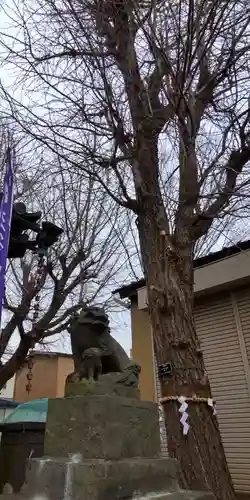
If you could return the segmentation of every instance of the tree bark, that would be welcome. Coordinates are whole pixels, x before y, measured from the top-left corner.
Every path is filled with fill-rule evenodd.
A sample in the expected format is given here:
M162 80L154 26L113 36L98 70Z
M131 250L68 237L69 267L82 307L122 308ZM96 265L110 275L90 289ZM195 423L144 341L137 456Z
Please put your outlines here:
M30 348L34 345L34 339L30 336L26 336L21 339L19 344L15 352L11 357L4 365L0 366L0 389L2 389L8 380L14 376L20 368L26 359Z
M156 176L157 148L155 143L149 143L141 150L140 161L144 163L141 169L143 190L137 192L140 209L138 224L141 249L148 291L148 300L149 312L153 330L155 350L158 364L170 361L172 365L172 377L162 382L162 396L211 397L211 392L195 327L193 311L193 246L185 226L178 232L178 240L169 234L167 226L167 218L163 216L163 205L156 187L158 183ZM217 500L235 500L235 494L221 439L216 416L206 403L190 402L188 408L188 420L190 427L187 435L183 435L183 428L180 422L179 403L175 401L168 401L164 407L169 453L171 457L178 459L180 466L180 482L183 488L189 489L212 490Z

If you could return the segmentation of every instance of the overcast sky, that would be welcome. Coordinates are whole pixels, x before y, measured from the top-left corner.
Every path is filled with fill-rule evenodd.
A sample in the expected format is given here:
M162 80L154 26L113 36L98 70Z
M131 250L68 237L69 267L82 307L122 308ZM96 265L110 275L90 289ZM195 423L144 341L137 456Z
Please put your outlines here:
M116 340L120 343L129 355L131 347L131 335L130 312L129 310L125 310L122 312L112 313L110 318L111 328L112 334ZM57 341L48 346L48 350L70 352L70 341L69 336L66 332L61 337L57 336ZM1 79L7 87L10 87L12 83L12 77L11 72L8 72L0 66L0 77ZM2 9L1 8L0 17L0 31L4 31L9 23ZM11 347L17 345L19 338L18 334L11 337ZM126 279L126 273L124 273L124 279L122 275L119 276L119 282L118 286L122 285ZM7 319L7 315L3 314L3 326ZM10 2L7 3L10 5ZM24 202L27 200L23 200Z

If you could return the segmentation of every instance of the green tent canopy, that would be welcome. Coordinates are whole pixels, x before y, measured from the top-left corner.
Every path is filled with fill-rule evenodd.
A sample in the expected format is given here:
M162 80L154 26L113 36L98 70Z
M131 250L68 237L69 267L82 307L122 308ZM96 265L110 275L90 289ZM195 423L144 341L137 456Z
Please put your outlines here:
M43 398L41 399L33 400L19 405L14 409L12 413L7 416L0 424L6 424L24 422L38 422L42 423L46 422L47 417L48 405L48 398Z

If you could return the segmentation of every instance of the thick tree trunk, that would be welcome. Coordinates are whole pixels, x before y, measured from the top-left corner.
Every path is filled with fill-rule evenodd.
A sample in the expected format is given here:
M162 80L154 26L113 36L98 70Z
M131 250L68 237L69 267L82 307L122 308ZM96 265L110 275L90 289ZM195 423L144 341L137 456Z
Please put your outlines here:
M170 237L168 230L168 222L164 213L158 186L157 172L155 166L157 162L157 149L152 142L140 152L143 166L142 190L137 192L140 209L138 221L141 249L148 291L148 306L153 330L156 355L159 365L170 361L172 365L172 376L162 382L162 396L211 397L211 392L195 327L193 312L193 245L190 241L184 224L177 237ZM183 488L196 489L211 489L218 500L235 500L235 495L222 444L216 416L206 402L190 402L188 408L189 433L183 436L183 428L180 422L179 403L175 401L168 401L164 406L168 445L170 456L178 459L180 466L180 481Z
M192 287L185 280L181 266L183 259L172 261L171 257L166 257L169 251L165 250L166 270L164 275L160 276L155 270L164 257L157 249L155 244L155 255L151 255L152 263L149 267L147 276L149 312L155 337L155 344L156 356L159 364L170 361L172 365L172 377L162 382L162 396L182 396L191 397L195 395L199 397L210 398L211 392L195 328L193 316L193 296ZM180 481L183 488L196 489L211 489L218 500L235 500L235 495L222 444L216 416L213 413L212 409L204 402L190 402L188 408L188 422L190 427L187 435L183 435L183 428L180 422L179 403L175 401L167 401L164 406L169 453L171 457L177 458L180 464ZM189 257L185 263L186 267L193 265Z

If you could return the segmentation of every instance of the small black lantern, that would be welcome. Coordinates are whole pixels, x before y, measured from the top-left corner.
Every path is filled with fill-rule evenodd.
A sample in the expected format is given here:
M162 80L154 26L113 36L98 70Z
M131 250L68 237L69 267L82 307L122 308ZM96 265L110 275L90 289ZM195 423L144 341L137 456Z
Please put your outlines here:
M31 250L33 253L37 253L39 254L44 253L55 243L56 243L64 231L61 228L50 222L45 221L40 224L39 223L43 213L39 211L35 212L27 212L26 206L23 202L18 202L13 204L8 252L8 258L23 258L27 250ZM30 239L26 231L31 231L37 234L36 239ZM0 202L3 194L0 191Z

